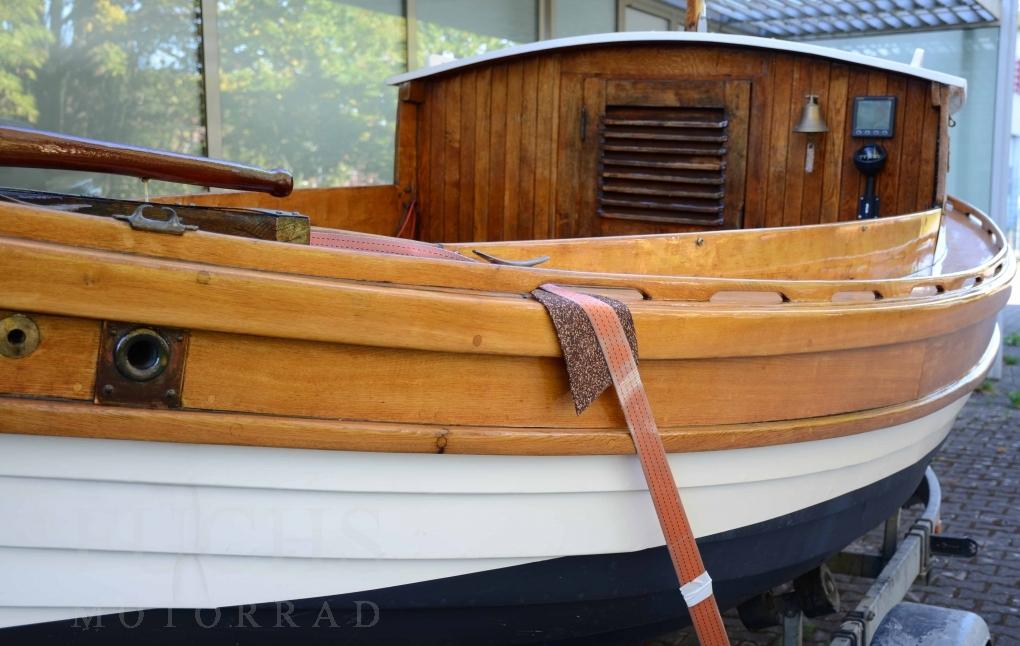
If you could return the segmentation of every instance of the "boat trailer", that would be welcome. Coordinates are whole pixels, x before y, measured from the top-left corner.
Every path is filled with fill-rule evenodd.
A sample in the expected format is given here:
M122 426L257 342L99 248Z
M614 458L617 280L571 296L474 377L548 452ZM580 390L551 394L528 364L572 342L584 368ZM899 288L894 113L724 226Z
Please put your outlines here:
M925 509L901 539L899 530L900 510L885 521L881 552L874 554L851 551L843 551L819 567L793 581L791 591L763 593L739 606L740 617L746 628L753 630L779 625L783 627L783 646L800 646L803 642L803 622L805 617L818 617L839 612L839 593L832 573L875 579L868 591L855 608L846 613L829 646L984 646L991 641L986 622L976 613L902 601L913 583L920 578L925 582L929 580L933 554L970 558L977 555L978 545L973 539L942 535L940 522L941 488L935 472L929 467L916 491L902 508L924 503Z

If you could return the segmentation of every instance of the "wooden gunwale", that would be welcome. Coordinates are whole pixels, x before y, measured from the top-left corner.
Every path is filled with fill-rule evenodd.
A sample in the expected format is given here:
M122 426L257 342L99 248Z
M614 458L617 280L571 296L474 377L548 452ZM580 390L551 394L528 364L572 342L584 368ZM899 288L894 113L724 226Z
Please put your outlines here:
M835 280L903 277L931 265L933 253L931 246L938 234L941 208L927 211L870 222L854 222L835 227L812 225L797 227L779 227L766 230L736 230L650 235L446 244L446 248L458 251L470 258L476 258L475 249L507 260L522 260L547 255L550 259L540 266L544 269L613 273L613 267L626 267L627 273L663 276L799 280L805 275L815 279ZM905 233L909 225L913 231L899 244L893 244L894 237ZM780 257L769 251L781 246L788 255ZM875 225L889 228L876 234ZM812 228L824 237L810 235Z
M480 298L476 295L270 273L134 256L13 239L0 239L0 308L99 319L140 321L156 325L373 346L524 356L559 356L560 349L543 307L519 296ZM643 358L683 358L782 354L883 345L939 335L979 321L1001 308L1007 298L1010 270L1004 270L972 287L936 295L861 303L787 303L775 306L741 306L701 303L644 301L632 305ZM931 279L906 281L910 284L931 284Z
M45 400L0 396L0 433L168 442L355 451L521 455L596 455L633 453L633 444L626 429L470 427L329 420L252 414L132 409L96 406L90 403ZM833 438L870 431L914 420L944 407L966 395L984 378L997 347L997 333L977 364L957 380L911 402L850 413L784 421L704 426L678 426L659 428L668 452L691 452L756 447Z
M884 300L907 296L918 286L935 285L941 293L955 291L977 275L986 280L1000 271L1007 255L1002 234L985 214L957 200L957 212L974 214L991 238L997 232L996 255L976 268L932 277L907 277L876 280L797 280L640 275L584 272L463 263L324 248L312 248L255 240L245 240L199 232L180 237L134 232L122 223L18 205L3 205L0 212L6 211L0 221L0 234L160 258L198 261L204 264L253 269L258 271L414 287L441 287L525 294L545 282L636 289L652 300L708 301L719 291L756 291L777 292L790 302L829 302L833 294L849 289L874 292Z
M560 356L559 347L543 307L521 295L544 282L636 288L648 294L705 299L720 291L782 290L783 294L812 295L816 302L793 302L772 306L738 306L689 301L647 300L632 305L644 359L773 355L876 346L936 336L969 325L994 313L1006 300L1013 264L998 233L999 253L978 268L943 276L872 281L795 281L677 278L607 275L413 259L282 245L267 248L252 240L239 245L223 236L196 236L192 239L137 233L97 218L57 214L57 220L79 224L71 237L77 245L97 225L118 236L91 238L93 246L114 245L123 240L139 242L132 250L165 255L206 256L201 264L12 238L0 238L0 308L256 335L374 346L521 356ZM464 289L464 285L520 292L481 298L476 291L443 291L303 275L312 269L331 268L335 274L409 281ZM942 285L942 293L861 303L831 303L832 294L848 291L890 290L907 295L915 286ZM37 209L13 208L0 222L0 234L32 224ZM248 253L248 262L287 263L287 272L240 269L210 263L236 263ZM40 227L38 222L25 234L61 239L61 227ZM994 224L983 218L981 226L995 233ZM335 266L323 265L322 258L336 259ZM474 272L462 283L460 271ZM977 276L982 281L965 288ZM831 328L838 316L839 330Z
M918 269L918 262L931 259L917 243L931 244L938 231L941 210L931 210L862 224L857 222L770 229L766 231L741 230L636 236L609 236L600 238L451 245L452 249L500 249L491 252L501 256L508 247L524 258L547 253L555 258L563 253L576 258L582 248L601 258L614 253L626 257L634 254L673 255L685 245L700 252L701 258L688 255L676 269L684 273L659 271L649 274L658 278L693 277L756 279L754 272L767 265L773 278L776 271L810 272L814 278L844 279L833 273L832 267L866 263L877 265L873 272L885 276L904 276ZM336 255L356 252L320 247L250 247L233 237L215 236L199 231L175 240L137 234L120 222L98 224L93 217L50 210L16 205L1 205L6 215L0 222L0 234L141 255L200 261L261 270L387 282L387 274L374 278L345 265ZM764 256L759 247L779 247L789 254L788 240L815 262L782 263L765 256L760 263L740 258L749 252ZM474 288L470 281L461 280L461 286L449 280L438 286ZM421 285L422 281L394 276L393 282ZM858 280L867 276L859 269L850 276ZM505 291L531 291L512 284ZM914 255L905 268L902 255ZM734 255L735 266L724 254ZM475 267L471 270L485 274L486 270ZM612 272L598 271L594 275L606 275ZM220 263L215 258L230 256ZM812 243L822 236L821 245ZM692 273L687 273L688 265L693 265ZM574 268L559 269L577 273ZM536 268L548 272L549 266ZM823 253L814 247L831 250ZM862 230L870 232L862 238ZM300 271L293 268L299 262Z

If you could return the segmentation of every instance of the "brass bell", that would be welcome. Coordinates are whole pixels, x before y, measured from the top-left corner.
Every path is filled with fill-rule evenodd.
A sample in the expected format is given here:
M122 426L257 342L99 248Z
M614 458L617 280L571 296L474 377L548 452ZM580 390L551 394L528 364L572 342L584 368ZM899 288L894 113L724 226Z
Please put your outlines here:
M823 133L829 130L824 120L817 95L806 95L806 101L804 105L799 123L793 128L794 132L803 133Z

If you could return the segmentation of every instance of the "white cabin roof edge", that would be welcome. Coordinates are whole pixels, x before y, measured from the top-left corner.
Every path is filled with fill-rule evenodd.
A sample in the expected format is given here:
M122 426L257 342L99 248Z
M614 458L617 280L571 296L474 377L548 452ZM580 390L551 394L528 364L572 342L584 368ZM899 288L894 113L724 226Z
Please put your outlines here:
M696 32L617 32L604 34L596 34L539 41L511 47L408 72L388 78L385 83L393 85L433 76L482 63L496 61L540 52L603 44L636 43L665 43L680 42L731 45L812 55L904 74L960 88L965 94L967 87L966 79L933 70L852 52L794 41L738 35Z

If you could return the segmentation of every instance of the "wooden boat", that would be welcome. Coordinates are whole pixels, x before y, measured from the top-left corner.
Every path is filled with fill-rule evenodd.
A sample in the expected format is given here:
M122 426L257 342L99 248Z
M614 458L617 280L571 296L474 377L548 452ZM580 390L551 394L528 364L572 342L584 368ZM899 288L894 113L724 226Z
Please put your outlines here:
M1007 300L1015 263L994 223L974 207L945 194L949 113L962 101L962 79L807 45L701 34L620 35L530 45L401 77L395 185L298 191L283 199L248 192L165 198L182 222L200 227L170 236L141 209L130 223L101 215L129 215L138 204L6 189L0 214L0 500L0 622L5 640L277 642L282 639L385 643L611 642L681 626L687 617L622 415L608 394L576 415L553 326L531 291L548 282L622 300L633 315L644 383L719 603L724 609L806 572L890 515L908 497L998 348L995 315ZM118 171L275 191L280 175L63 139L6 130L0 155L30 165ZM853 103L864 94L898 97L895 130L877 192L888 218L854 219L864 181L851 162ZM829 133L791 132L804 93L819 95ZM365 251L399 229L416 231L421 257ZM334 247L338 228L363 232L361 251ZM814 171L804 171L808 145L813 146Z

